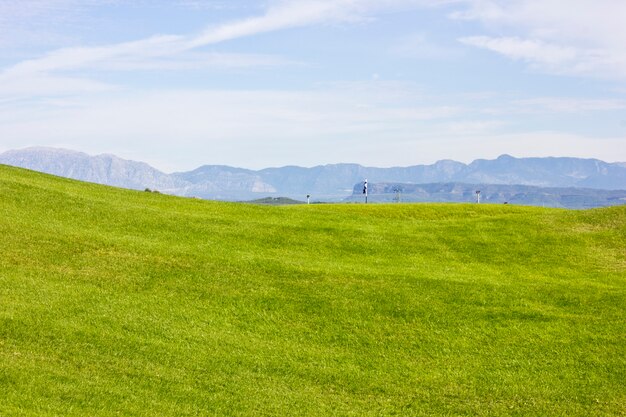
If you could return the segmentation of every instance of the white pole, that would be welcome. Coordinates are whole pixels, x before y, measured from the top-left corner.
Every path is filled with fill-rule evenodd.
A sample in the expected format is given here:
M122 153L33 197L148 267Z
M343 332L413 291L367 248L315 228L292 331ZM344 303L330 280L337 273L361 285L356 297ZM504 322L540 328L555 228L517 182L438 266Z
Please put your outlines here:
M364 187L363 191L365 195L365 202L367 205L368 199L368 182L366 178L364 182Z

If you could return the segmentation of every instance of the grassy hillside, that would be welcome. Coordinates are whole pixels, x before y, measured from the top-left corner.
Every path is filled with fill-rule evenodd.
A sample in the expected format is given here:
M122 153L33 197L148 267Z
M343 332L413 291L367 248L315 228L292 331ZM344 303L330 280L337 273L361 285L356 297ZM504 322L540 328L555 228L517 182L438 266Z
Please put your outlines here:
M626 416L626 206L582 212L498 205L307 205L276 207L209 202L84 184L0 165L0 416L190 416L194 415L489 416Z

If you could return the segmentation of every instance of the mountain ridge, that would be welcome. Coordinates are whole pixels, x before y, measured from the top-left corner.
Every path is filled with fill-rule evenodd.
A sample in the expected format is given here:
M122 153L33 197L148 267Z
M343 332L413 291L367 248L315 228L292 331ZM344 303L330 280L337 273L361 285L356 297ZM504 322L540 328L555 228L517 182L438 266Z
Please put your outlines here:
M579 209L614 206L626 204L626 190L604 190L588 188L562 187L540 187L527 185L491 184L471 184L453 182L449 183L414 184L392 183L368 183L368 201L373 202L441 202L472 203L476 201L476 191L480 191L480 202L492 204L512 204L560 208ZM353 189L353 194L345 201L354 202L360 202L365 200L362 191L362 184L356 184Z
M0 163L6 164L85 181L134 189L148 188L175 195L223 200L240 200L279 196L303 200L308 193L318 200L341 201L352 194L354 186L367 178L373 183L400 183L421 184L444 183L519 185L560 188L588 188L606 190L626 189L626 166L622 163L608 163L594 158L548 157L518 158L505 154L495 159L477 159L468 164L448 159L440 160L432 164L385 168L369 167L353 163L328 164L311 167L302 167L291 165L254 170L223 165L203 165L193 170L184 172L165 173L145 163L123 159L111 154L103 154L92 156L82 152L56 148L35 147L8 151L0 154Z

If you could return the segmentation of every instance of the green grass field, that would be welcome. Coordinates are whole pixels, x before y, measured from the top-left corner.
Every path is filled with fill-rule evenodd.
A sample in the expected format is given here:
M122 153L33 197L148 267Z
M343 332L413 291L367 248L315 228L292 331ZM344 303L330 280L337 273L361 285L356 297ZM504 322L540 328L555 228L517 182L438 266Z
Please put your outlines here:
M626 416L626 206L586 211L574 211L499 205L430 204L261 206L193 200L82 183L0 165L0 416L390 416Z

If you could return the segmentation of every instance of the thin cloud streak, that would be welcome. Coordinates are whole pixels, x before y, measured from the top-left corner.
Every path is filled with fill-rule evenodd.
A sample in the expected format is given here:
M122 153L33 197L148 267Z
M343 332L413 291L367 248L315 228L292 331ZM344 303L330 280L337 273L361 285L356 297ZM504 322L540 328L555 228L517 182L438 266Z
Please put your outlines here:
M600 0L592 2L585 0L572 0L565 4L560 0L465 0L466 10L450 13L451 18L481 22L487 31L498 32L497 36L483 34L475 36L463 37L459 39L462 43L496 52L514 60L520 60L526 63L534 70L560 75L568 75L622 80L626 78L626 58L623 52L626 48L626 2L619 0ZM513 32L515 36L507 36L505 32Z
M534 70L561 75L567 75L616 78L626 78L626 57L599 49L577 49L573 47L557 45L538 40L513 37L502 37L474 36L458 39L461 43L493 51L512 59L526 62Z
M421 3L408 0L392 0L380 3L369 0L335 0L331 1L282 1L269 8L265 14L261 16L231 22L209 28L197 35L160 35L140 40L96 47L63 48L52 52L42 57L21 62L0 73L0 85L17 77L28 77L33 75L59 71L74 71L91 68L103 63L110 69L135 69L142 66L141 61L146 62L144 67L151 68L168 69L169 65L160 68L156 59L167 57L175 58L181 54L198 48L239 38L295 27L299 27L329 21L349 21L358 20L363 13L380 8ZM123 62L134 62L135 66L124 66ZM251 59L250 64L254 65L259 62ZM119 61L123 65L115 65Z
M521 111L538 113L547 111L557 113L580 113L595 112L616 111L626 109L626 100L612 99L578 99L554 97L537 97L535 98L514 100L512 103L513 108L517 108Z
M188 59L191 51L201 47L240 37L314 23L330 16L344 9L352 9L353 2L340 1L336 2L282 2L271 8L262 16L223 24L206 30L202 33L194 36L170 35L160 35L140 40L96 47L85 47L65 48L53 51L42 57L24 61L0 72L0 98L16 98L30 96L43 96L98 92L108 90L113 87L74 74L91 69L109 71L159 70L166 71L196 69L210 67L253 67L284 64L286 60L274 57L244 56L246 54L205 56L200 65ZM37 10L46 7L46 3L33 1L34 13L43 13L49 9ZM68 7L72 1L55 0L59 7ZM58 72L70 72L70 75L58 76Z

